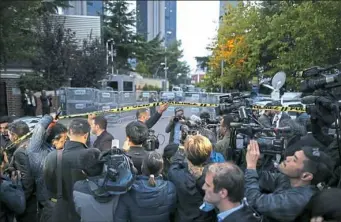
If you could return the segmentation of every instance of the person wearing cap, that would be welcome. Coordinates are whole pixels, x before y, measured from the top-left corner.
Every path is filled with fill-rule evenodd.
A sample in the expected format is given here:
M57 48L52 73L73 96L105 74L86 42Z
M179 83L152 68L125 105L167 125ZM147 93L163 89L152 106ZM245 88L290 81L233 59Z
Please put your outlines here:
M304 147L300 150L295 152L294 156L287 156L285 160L277 167L280 172L276 173L264 171L258 173L256 167L260 154L260 150L257 141L252 140L248 146L246 157L247 168L245 172L245 196L249 202L250 206L262 215L272 221L294 221L317 190L316 186L331 177L333 169L333 162L330 157L318 148L310 147ZM267 192L262 194L261 190Z
M171 117L170 121L165 130L166 133L170 133L169 140L169 144L173 144L172 143L176 144L180 144L181 134L181 125L185 123L184 111L183 108L178 107L178 108L175 109L175 116Z

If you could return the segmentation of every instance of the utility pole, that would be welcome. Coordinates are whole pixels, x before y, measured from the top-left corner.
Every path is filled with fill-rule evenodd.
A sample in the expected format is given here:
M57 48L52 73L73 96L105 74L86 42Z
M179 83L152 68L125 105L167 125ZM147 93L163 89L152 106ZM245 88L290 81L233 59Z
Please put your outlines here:
M224 62L222 59L221 64L221 77L223 77L224 67ZM223 84L221 80L221 93L223 93Z

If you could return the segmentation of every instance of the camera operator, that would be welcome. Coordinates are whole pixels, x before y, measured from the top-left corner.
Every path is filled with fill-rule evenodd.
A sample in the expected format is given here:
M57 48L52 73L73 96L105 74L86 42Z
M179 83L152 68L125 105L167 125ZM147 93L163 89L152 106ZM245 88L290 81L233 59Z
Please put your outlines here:
M293 221L303 209L317 189L313 186L322 182L332 175L333 164L331 158L318 148L304 147L299 151L295 152L294 156L288 156L279 166L280 173L261 172L259 177L256 168L260 153L257 141L250 141L247 150L246 158L247 166L245 173L245 195L251 206L257 211L271 221ZM262 193L261 190L267 193Z
M258 122L264 127L268 128L272 126L272 111L270 110L264 110L262 115L258 118ZM266 105L266 106L270 106L273 104L269 103L267 104Z
M147 155L148 153L143 146L144 142L147 140L149 135L147 126L145 124L138 121L133 121L126 126L126 133L128 149L126 150L127 154L131 157L134 165L137 170L139 175L142 173L142 168L141 168L143 160Z
M223 158L228 159L228 152L230 141L230 123L234 120L232 116L230 115L224 115L223 118L220 123L220 127L219 131L223 138L222 140L218 141L214 148L216 152L220 153L225 157Z
M160 105L160 106L159 110L150 116L150 113L148 109L147 108L141 109L136 112L136 116L137 120L145 124L148 128L149 129L153 127L158 121L161 117L164 111L166 111L169 105L168 103Z
M182 108L179 107L175 109L175 116L170 119L170 121L165 130L166 133L170 133L169 140L169 144L173 143L176 144L180 144L181 134L181 124L182 126L185 122L184 111Z

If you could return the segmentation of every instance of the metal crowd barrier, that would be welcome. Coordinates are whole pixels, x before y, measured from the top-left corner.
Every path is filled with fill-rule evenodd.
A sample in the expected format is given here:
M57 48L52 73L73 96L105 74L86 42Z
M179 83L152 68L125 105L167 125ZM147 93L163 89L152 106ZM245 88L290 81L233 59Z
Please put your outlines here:
M161 101L163 97L161 96L171 92L161 92L159 93L155 91L140 91L134 92L122 91L118 92L116 91L102 90L90 88L78 88L66 87L58 89L59 101L64 115L77 114L95 111L106 111L110 109L132 105L148 103L151 95L154 94L156 100ZM184 92L183 91L181 99L175 96L174 100L177 101L195 102L202 103L208 103L215 104L219 102L218 100L220 93ZM209 112L213 119L215 116L215 108L199 107L183 107L186 116L198 115L202 112ZM137 111L133 111L129 112L125 112L121 113L109 114L109 118L117 119L134 116ZM164 114L164 117L170 116L174 116L175 107L170 106Z

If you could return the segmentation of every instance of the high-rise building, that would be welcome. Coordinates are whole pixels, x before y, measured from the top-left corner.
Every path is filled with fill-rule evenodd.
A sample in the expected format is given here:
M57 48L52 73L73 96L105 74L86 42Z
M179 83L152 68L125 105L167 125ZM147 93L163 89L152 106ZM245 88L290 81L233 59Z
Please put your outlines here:
M103 15L103 1L97 0L92 1L88 0L87 3L87 15L90 16L96 16Z
M64 15L78 15L91 16L95 16L102 15L103 13L103 1L99 0L92 0L94 1L88 0L77 0L75 1L69 1L69 4L71 7L64 9L63 12Z
M220 0L220 7L219 20L221 23L222 19L222 18L226 12L228 4L229 4L233 7L237 7L237 6L240 1L234 0L236 1L230 1Z
M173 41L176 40L176 1L166 1L136 0L137 24L137 33L141 34L148 41L154 38L159 34L161 38L165 38L166 46Z
M176 39L177 19L176 20L177 12L177 6L176 1L166 1L165 16L165 29L166 37L165 35L166 46L170 46L168 45L171 44L176 41L177 37Z

